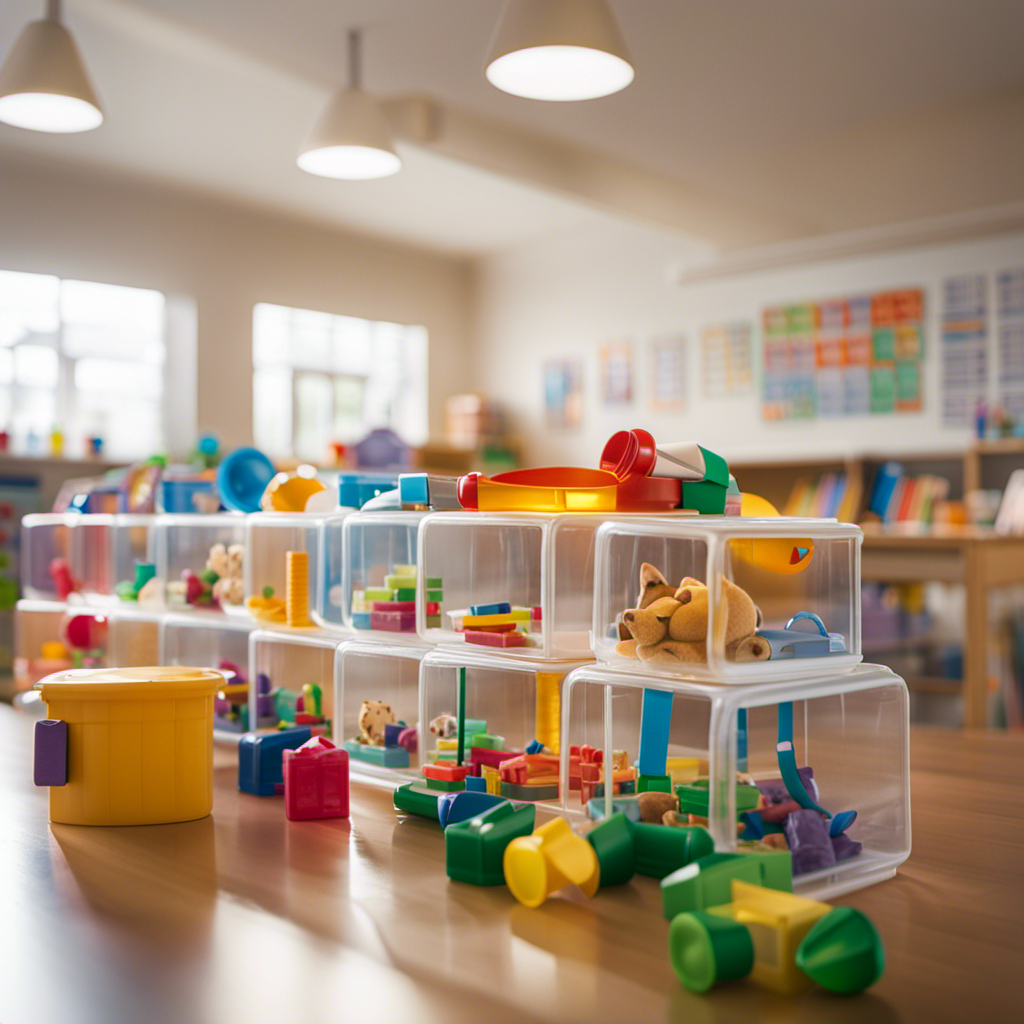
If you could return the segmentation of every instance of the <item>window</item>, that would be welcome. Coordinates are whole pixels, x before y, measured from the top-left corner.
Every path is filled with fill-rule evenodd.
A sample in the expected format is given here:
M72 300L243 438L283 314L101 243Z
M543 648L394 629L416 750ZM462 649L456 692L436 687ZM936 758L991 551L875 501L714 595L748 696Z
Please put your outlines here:
M14 450L35 454L48 451L48 438L54 429L63 431L67 453L82 453L86 437L99 436L104 439L104 454L115 459L143 458L163 450L162 409L164 342L164 296L156 291L61 279L47 275L0 271L0 426L11 434Z
M323 461L331 442L351 443L360 440L371 429L388 426L410 445L422 444L427 438L427 330L423 327L366 320L260 303L254 307L253 336L253 423L255 444L270 455Z

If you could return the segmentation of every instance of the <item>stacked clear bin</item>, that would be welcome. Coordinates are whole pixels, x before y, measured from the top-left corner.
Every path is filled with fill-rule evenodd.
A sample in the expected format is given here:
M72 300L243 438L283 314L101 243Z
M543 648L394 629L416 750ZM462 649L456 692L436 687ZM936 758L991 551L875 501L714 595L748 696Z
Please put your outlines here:
M264 594L268 587L278 597L283 599L286 593L288 552L305 552L308 557L309 576L308 581L310 611L316 608L318 589L316 581L318 569L318 534L325 515L309 513L259 512L246 516L245 543L244 591L246 599Z
M186 574L191 573L200 576L206 569L214 545L223 545L226 550L238 545L245 551L247 516L239 513L204 514L174 514L157 516L153 543L157 577L163 586L163 604L170 611L210 610L204 606L190 604L187 599L187 589L183 581ZM219 610L227 614L248 615L243 602L220 601Z
M782 790L783 764L800 774L805 794L789 793L803 807L822 808L840 822L842 812L857 812L829 853L822 853L825 866L795 876L796 891L822 899L890 877L910 852L908 689L902 679L883 667L861 664L859 528L827 520L702 518L689 520L651 519L603 524L597 533L596 586L592 628L595 652L603 664L582 666L565 679L561 742L564 749L594 748L615 751L642 773L663 764L674 788L706 777L706 821L719 852L735 849L737 842L737 771L750 773L755 783L774 779ZM630 645L619 646L622 614L637 607L644 563L661 571L672 590L688 576L709 585L704 640L686 647L686 658L677 661L670 643L667 657L644 661L629 655ZM761 609L757 636L771 656L766 660L736 662L726 642L728 580L743 588ZM574 775L575 766L563 761L561 792L566 813L582 812L589 797L599 795L589 813L610 813L616 802L612 787L587 790ZM667 629L675 609L671 604L657 610Z
M58 590L53 571L54 560L61 559L70 571L71 553L71 540L73 525L80 516L76 513L39 513L23 516L20 535L21 557L20 573L22 592L25 598L32 600L57 600Z

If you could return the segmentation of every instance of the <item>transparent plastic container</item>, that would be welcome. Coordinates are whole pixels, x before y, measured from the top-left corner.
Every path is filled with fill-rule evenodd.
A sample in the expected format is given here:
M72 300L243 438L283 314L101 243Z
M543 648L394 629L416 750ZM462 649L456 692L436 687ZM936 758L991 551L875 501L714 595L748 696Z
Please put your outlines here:
M378 701L388 704L398 721L416 730L419 719L419 677L421 659L431 648L424 645L396 644L351 640L341 644L336 650L334 679L335 739L350 751L350 776L393 787L401 782L420 778L419 735L415 749L370 747L357 741L361 733L359 721L363 701Z
M343 523L355 510L343 509L324 518L320 524L317 546L318 555L316 597L312 613L313 620L324 629L346 629L342 605L343 581L345 558Z
M798 768L811 767L817 803L833 814L856 809L857 816L846 835L863 846L859 853L823 871L795 876L794 891L821 900L889 878L910 853L909 696L905 682L885 667L864 664L845 674L794 681L772 681L725 687L681 680L674 683L637 673L626 673L601 665L585 665L566 678L563 691L562 748L585 744L601 749L624 750L630 764L637 762L645 687L672 694L667 752L674 785L701 775L710 779L708 826L719 852L736 849L736 787L730 784L738 770L748 771L756 781L780 778L777 723L779 702L793 703L793 745ZM569 789L568 765L563 760L562 791L568 795L564 810L573 814L582 811L581 793ZM746 709L746 759L738 729L740 709ZM606 807L613 797L605 793Z
M111 603L115 601L114 588L116 581L113 570L113 525L115 516L107 514L79 514L75 520L71 533L71 554L70 563L72 574L78 585L78 591L88 602Z
M434 647L423 658L420 671L419 749L423 760L433 760L432 754L452 756L452 752L438 749L438 737L444 730L438 722L453 718L457 714L460 670L466 670L466 718L476 728L483 723L487 734L501 738L496 750L507 753L522 753L530 742L536 739L557 756L565 749L561 742L562 692L567 675L582 664L578 660L542 663L478 653L469 644L459 648ZM525 790L511 795L556 808L564 806L558 795L557 769L552 784L536 788L537 797ZM467 732L465 743L467 755L472 745L472 736ZM432 732L433 724L440 732Z
M14 617L15 652L13 662L14 683L17 690L29 690L38 680L51 673L73 668L108 667L109 629L108 615L105 611L84 604L68 605L62 602L30 600L17 601ZM65 637L65 624L71 616L91 620L94 624L89 641L94 646L75 650Z
M160 633L161 615L156 612L136 609L129 606L121 605L107 612L109 625L108 650L108 667L135 667L160 665Z
M420 592L416 626L424 640L434 643L464 643L451 613L486 604L507 603L517 608L536 610L524 636L525 646L485 647L488 651L506 656L539 659L591 659L590 637L593 609L596 530L611 516L595 514L440 512L425 517L420 532L419 560L424 578L441 579L440 625L431 626L427 613L428 592ZM627 522L636 517L623 514L615 517Z
M426 512L372 511L332 517L325 522L325 543L332 545L337 541L331 535L341 530L342 550L340 582L331 578L324 578L321 616L333 626L336 621L336 602L340 600L342 624L362 636L372 636L390 643L420 642L416 631L414 603L395 629L373 629L370 606L376 601L368 597L361 605L358 594L376 589L384 591L388 577L398 575L395 569L417 565L417 532ZM417 572L417 591L419 587L419 576Z
M198 576L206 569L211 550L216 544L222 544L226 549L238 544L243 550L243 572L246 525L246 515L239 513L220 513L211 515L173 514L156 516L154 549L157 577L163 582L165 607L170 610L185 611L210 610L187 602L182 584L183 573L189 570ZM220 611L241 616L248 615L243 602L221 601Z
M135 580L137 563L155 564L155 548L154 527L156 515L136 513L115 514L112 518L110 551L112 560L111 573L115 595L118 584L125 582L133 584Z
M249 686L249 728L260 728L267 725L276 726L279 721L294 721L294 717L286 707L294 697L302 694L305 684L316 684L321 690L321 715L331 723L334 717L334 669L335 653L343 638L323 631L280 629L256 629L249 635L249 679L260 683L260 675L266 675L272 692L279 689L291 694L292 698L275 703L274 715L261 714L257 704L258 686Z
M623 670L739 684L756 679L793 679L849 671L861 661L860 572L861 529L826 519L775 518L771 519L701 516L692 518L652 517L607 522L597 531L594 611L592 626L593 649L598 659ZM661 571L669 603L634 619L633 632L645 641L644 660L617 653L622 615L639 607L641 568L645 563ZM676 590L686 576L709 585L704 601L693 587L684 602L674 603ZM730 581L747 593L762 615L759 627L748 601L745 608L723 580ZM768 660L739 660L752 653ZM760 644L749 641L755 627Z
M71 536L74 522L81 516L77 513L33 513L24 516L21 521L20 534L20 576L22 593L27 600L57 600L58 594L57 587L51 574L51 564L54 559L63 559L70 570L71 548Z
M286 592L287 568L287 552L307 552L309 568L309 604L311 612L315 608L318 590L317 585L319 528L325 517L319 514L305 513L259 512L246 516L245 598L263 594L265 587L272 587L275 596L284 599Z

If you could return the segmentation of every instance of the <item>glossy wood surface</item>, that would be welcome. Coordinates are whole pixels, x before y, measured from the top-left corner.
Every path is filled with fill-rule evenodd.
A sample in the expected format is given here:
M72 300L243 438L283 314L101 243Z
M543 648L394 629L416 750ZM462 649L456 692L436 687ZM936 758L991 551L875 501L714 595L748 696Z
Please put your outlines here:
M682 990L669 967L658 885L645 877L588 901L580 895L553 897L538 911L517 906L504 888L482 889L447 881L442 832L425 821L398 819L387 792L355 784L349 821L288 823L280 801L237 794L233 759L219 748L214 816L191 824L134 828L49 826L45 792L31 786L31 720L0 706L0 936L0 1021L4 1024L299 1022L530 1022L807 1022L838 1021L856 1024L1024 1021L1024 738L1008 734L912 731L914 851L895 879L835 901L861 907L877 923L888 952L887 974L870 993L849 1000L817 992L786 1000L741 982L699 997Z

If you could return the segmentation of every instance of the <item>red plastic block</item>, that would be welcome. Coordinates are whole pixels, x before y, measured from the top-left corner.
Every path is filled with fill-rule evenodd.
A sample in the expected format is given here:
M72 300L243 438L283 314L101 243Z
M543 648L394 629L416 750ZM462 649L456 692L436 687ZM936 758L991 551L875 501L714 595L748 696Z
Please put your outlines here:
M415 612L371 611L370 616L371 629L376 630L398 632L415 632Z
M506 648L528 646L524 635L516 632L496 633L491 633L475 630L465 630L464 635L467 642L482 645Z
M375 611L380 612L415 612L415 601L376 601L371 603L371 612Z
M324 736L314 736L296 750L284 750L282 766L286 817L290 820L311 820L349 816L349 756L347 751L336 746Z
M500 751L489 748L474 747L470 748L469 763L473 769L473 774L480 774L480 767L485 766L497 768L505 761L521 756L522 751Z
M515 631L517 624L514 620L509 622L485 626L476 626L469 630L464 632L477 632L500 633L505 633Z
M466 764L461 765L445 762L440 762L432 764L425 764L420 768L424 777L448 781L462 781L470 772L470 766Z
M534 621L541 621L543 616L542 615L542 606L533 606L531 613L531 619Z
M430 616L435 615L440 615L440 602L426 602L426 615Z

